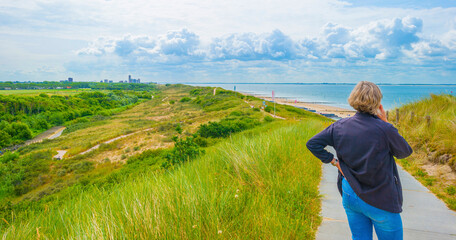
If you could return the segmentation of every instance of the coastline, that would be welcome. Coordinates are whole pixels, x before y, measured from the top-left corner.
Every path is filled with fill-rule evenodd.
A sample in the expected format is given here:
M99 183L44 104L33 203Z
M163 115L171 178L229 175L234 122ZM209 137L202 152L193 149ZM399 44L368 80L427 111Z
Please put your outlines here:
M304 109L319 114L324 115L331 118L331 115L333 115L337 118L346 118L354 115L357 111L348 109L321 104L306 102L295 101L285 98L275 97L276 103L281 104L288 105ZM272 102L272 97L269 97L262 95L247 93L243 92L242 94L246 95L250 95L267 101Z

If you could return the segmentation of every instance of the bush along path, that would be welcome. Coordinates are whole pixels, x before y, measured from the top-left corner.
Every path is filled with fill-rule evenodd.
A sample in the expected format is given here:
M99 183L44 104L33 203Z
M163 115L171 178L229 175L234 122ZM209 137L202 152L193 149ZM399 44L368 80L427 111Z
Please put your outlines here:
M55 126L38 135L32 139L28 140L21 144L14 145L10 147L5 148L0 150L0 155L4 152L8 150L10 151L14 151L23 146L26 146L34 143L38 143L43 141L45 139L53 139L59 137L66 128L67 127L59 126Z
M286 118L272 114L272 113L267 112L268 115L274 118L276 118L280 119L285 120ZM250 104L248 101L244 100L244 102L248 104L251 108L254 108L254 105ZM266 112L262 109L261 110L262 112Z
M423 240L434 239L445 240L456 239L456 213L450 209L412 176L401 168L398 168L403 190L404 203L403 206L403 211L401 215L403 223L405 240ZM321 213L323 220L316 237L317 240L347 239L351 239L351 235L346 216L342 204L342 199L337 189L337 169L329 164L324 164L322 180L320 184L320 192L323 196ZM335 154L334 149L330 149Z

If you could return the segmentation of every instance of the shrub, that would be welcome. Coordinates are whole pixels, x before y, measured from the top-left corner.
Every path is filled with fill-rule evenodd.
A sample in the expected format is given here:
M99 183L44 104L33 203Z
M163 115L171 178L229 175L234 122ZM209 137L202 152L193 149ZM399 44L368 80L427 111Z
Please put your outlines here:
M445 190L446 193L450 195L455 195L456 193L456 187L452 185L450 186L448 186Z
M191 98L187 97L184 97L180 99L179 102L187 102L191 101Z
M31 138L32 137L32 133L28 126L24 123L20 122L15 122L11 124L11 132L8 132L8 133L11 137L12 135L14 139L26 140Z
M73 171L78 174L84 173L89 171L93 169L94 168L93 163L94 162L86 161L83 161L72 164L69 168L71 172L72 171Z
M194 89L190 91L190 95L195 96L200 95L202 93L202 89Z
M59 169L56 174L57 174L57 176L61 177L66 175L66 170L64 169Z
M2 148L8 146L11 142L11 136L6 132L2 130L0 130L0 148Z
M50 122L56 125L60 125L64 123L64 118L62 114L60 113L55 113L51 116L50 121Z
M242 112L238 111L234 111L230 113L230 116L242 116Z
M48 160L52 159L53 153L53 151L49 150L43 150L45 151L41 151L35 152L30 154L28 158L33 161L42 160Z
M415 171L415 175L420 177L424 177L427 176L427 172L425 172L421 169L419 169Z
M177 164L183 163L191 160L197 157L202 151L199 146L194 140L194 137L188 137L184 139L176 137L173 137L173 141L175 142L174 148L165 156L166 161L162 165L162 167L167 168Z
M271 122L275 120L273 117L269 116L265 116L264 119L265 122Z
M109 151L114 150L120 148L120 144L115 142L111 142L113 143L101 143L99 146L99 150L102 151Z
M180 123L176 125L178 126L175 128L175 129L178 134L182 134L183 129L182 128Z
M207 138L204 138L200 136L198 136L194 138L195 143L197 144L201 147L207 147L209 145L208 142Z
M8 152L10 151L6 152L2 155L0 157L0 163L4 163L5 164L9 162L16 161L18 158L19 160L19 153L15 152Z
M229 136L232 133L240 132L241 131L252 128L260 124L258 120L246 117L238 119L224 119L219 122L210 122L207 124L202 124L199 128L197 132L199 136L207 138L210 137L217 138L221 138Z
M174 104L176 102L174 100L170 100L169 102L170 104Z

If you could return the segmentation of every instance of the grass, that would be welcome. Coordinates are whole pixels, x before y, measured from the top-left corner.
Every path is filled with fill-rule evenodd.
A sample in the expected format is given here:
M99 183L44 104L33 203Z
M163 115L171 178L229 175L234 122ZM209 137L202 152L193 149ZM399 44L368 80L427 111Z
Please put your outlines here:
M440 95L432 95L419 101L407 104L399 108L399 122L396 122L396 111L392 111L389 117L390 122L395 123L400 132L410 144L415 152L409 158L399 161L403 167L447 204L450 209L456 210L456 196L451 190L456 184L456 146L456 97L445 94ZM430 116L430 123L427 122L426 116Z
M43 212L32 212L27 219L14 221L2 232L2 239L32 239L36 238L55 239L202 239L313 239L321 220L318 215L320 210L320 197L318 193L318 185L320 181L320 164L308 151L304 151L306 140L325 127L321 121L314 120L298 123L274 123L236 135L207 149L207 153L198 159L168 172L158 171L147 172L134 179L127 180L108 191L95 187L82 191L59 207L49 207Z
M75 201L83 195L86 199L111 199L108 189L126 192L139 179L143 179L141 184L153 184L145 181L150 178L161 179L180 171L180 167L169 173L162 173L161 162L149 161L137 165L128 163L131 158L153 149L164 149L172 146L172 137L178 134L176 130L177 125L181 126L182 132L181 136L189 136L196 132L199 126L210 121L218 121L227 117L246 116L260 120L264 126L272 126L278 131L279 127L297 124L275 119L270 122L265 119L267 114L252 108L243 100L243 96L238 96L229 91L219 92L213 97L211 88L198 88L181 85L172 85L168 86L160 86L160 91L155 94L153 99L114 112L105 116L96 116L86 120L77 121L70 125L61 137L25 147L19 150L21 157L48 149L53 151L63 149L68 151L63 160L47 160L48 168L38 173L35 179L43 179L28 192L22 195L3 199L0 205L0 218L5 218L0 223L1 233L6 227L21 223L40 226L41 237L46 238L50 234L48 238L76 238L81 232L74 231L72 236L50 230L51 226L46 224L56 220L49 219L48 213L58 214L59 209L68 208L64 211L82 211L83 205L77 205ZM285 110L277 114L287 114L288 118L314 122L312 127L319 128L318 124L325 124L323 117L315 115ZM84 155L77 154L107 140L127 133L136 133L105 145L96 150ZM312 219L310 229L303 230L297 236L312 236L314 229L318 224ZM251 140L259 134L260 129L255 128L240 135ZM186 170L191 165L200 166L209 154L199 160L186 165L181 168ZM219 207L219 197L208 199ZM161 230L146 236L163 236ZM317 196L315 202L317 216L319 209L319 201ZM56 226L67 227L66 223L53 222ZM127 177L141 175L140 177L127 181ZM38 237L36 233L17 233ZM221 141L226 143L225 140L214 140L209 146ZM295 127L295 131L303 131L304 127ZM197 236L212 236L205 232ZM203 173L214 169L202 168ZM168 236L178 236L167 231ZM14 235L14 237L21 238L26 235ZM175 195L173 201L177 201L179 195ZM267 224L275 224L271 218ZM16 220L12 222L9 216L13 216ZM88 237L85 238L100 238L106 236ZM227 239L227 235L216 235ZM119 234L112 238L123 238ZM80 208L71 210L72 205ZM201 89L196 93L191 92L196 89ZM212 161L216 161L219 157L213 157ZM140 131L147 128L152 128L147 131ZM188 184L197 184L189 180ZM298 238L289 234L289 238ZM91 203L85 202L87 208ZM111 205L113 209L120 206ZM243 224L247 224L247 220L243 220ZM261 101L256 98L251 101ZM175 104L169 104L172 99ZM134 238L134 234L127 237ZM231 181L222 184L231 184ZM185 101L179 100L187 97ZM134 195L130 190L129 195ZM145 198L151 201L155 199ZM161 190L156 187L155 191Z
M424 147L429 148L429 151L437 151L440 155L448 153L452 154L456 153L455 135L456 131L456 97L449 95L431 95L430 97L403 106L399 108L400 118L398 126L401 128L414 143L416 147ZM393 110L390 120L396 119L396 112ZM430 116L431 124L428 125L425 118L426 116ZM413 112L415 116L412 120L412 112Z
M31 90L26 89L22 89L20 90L0 90L0 95L22 95L33 96L38 95L42 93L45 93L49 95L72 95L77 94L83 92L91 91L91 89L29 89ZM105 92L101 90L100 90L100 92Z

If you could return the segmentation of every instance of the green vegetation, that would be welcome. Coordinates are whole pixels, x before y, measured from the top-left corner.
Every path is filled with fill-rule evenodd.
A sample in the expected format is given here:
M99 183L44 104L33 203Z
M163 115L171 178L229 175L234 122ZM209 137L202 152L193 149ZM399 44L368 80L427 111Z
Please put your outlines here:
M85 90L79 93L61 96L49 94L47 100L68 101L78 99L80 95L95 95L109 100L98 101L95 97L88 102L87 108L92 111L92 115L80 116L71 120L64 119L67 128L60 137L22 147L14 153L6 153L0 157L0 220L1 233L8 238L35 236L29 229L11 236L11 227L20 224L38 224L42 236L53 238L70 234L52 230L43 221L52 222L45 213L65 211L80 199L110 199L108 194L136 184L147 186L156 180L164 181L183 169L200 170L195 168L215 160L216 168L202 168L203 172L220 168L219 161L211 154L218 149L224 154L223 146L238 138L252 142L252 146L261 146L254 141L280 141L281 137L269 139L273 131L278 133L286 128L302 131L308 124L315 128L308 131L318 131L324 123L322 116L298 111L288 110L284 106L276 105L281 110L277 115L303 120L301 125L294 121L277 120L257 108L251 108L250 104L256 104L262 100L252 97L246 97L233 92L218 89L214 96L212 88L199 88L182 85L160 85L152 98L139 96L150 96L150 92L114 91L101 91ZM276 205L267 206L268 202L263 197L263 192L274 191L264 196L273 197L272 201L283 201L286 195L283 189L269 187L252 191L252 208L245 213L249 216L239 222L233 222L232 226L250 221L257 230L248 234L258 234L262 236L275 232L272 236L294 236L288 227L293 227L297 238L313 235L318 223L317 217L319 201L311 190L308 198L299 193L303 207L316 206L315 213L308 214L308 210L295 214L291 209L297 204L296 199L283 206L290 206L288 210ZM218 217L224 222L231 221L223 209L234 208L223 200L226 193L214 192L213 196L198 196L205 199L208 211L220 210L210 218ZM272 166L260 161L262 172L271 169L279 173L294 169L280 169L308 156L304 153L284 153L283 163L270 162ZM261 230L252 217L253 208L260 206L265 211L276 210L264 213L267 218L276 213L283 220L276 224L272 218L261 223L273 230ZM178 209L180 202L177 189L175 192L162 202L161 209ZM185 229L155 230L149 229L146 236L188 234ZM234 184L237 178L232 171L225 172L228 168L218 171L223 180L216 186ZM136 97L144 100L128 105L114 105L108 110L104 106L111 107L110 101L123 101L119 94ZM155 221L167 221L173 225L180 215L146 220ZM256 164L253 159L247 159L245 170L237 169L236 174L248 170L248 174L258 175L246 166ZM12 116L25 119L34 118L37 114L16 113ZM52 159L58 150L67 150L63 160ZM18 94L7 97L34 98L46 98L38 94L25 96ZM60 112L47 111L49 115L60 113L78 108L63 108ZM224 238L237 237L249 229L245 228L238 235L219 235ZM76 225L72 234L94 235L88 232L82 234ZM212 222L202 224L211 232L214 227ZM299 179L296 171L293 182L305 181L306 177ZM149 199L151 192L145 192L140 198ZM240 155L233 155L232 161L239 162ZM197 184L197 179L191 179L186 184ZM57 221L71 221L69 215ZM212 236L205 230L198 236ZM276 175L268 176L268 185ZM279 232L278 228L287 228L287 232ZM280 152L288 149L279 144ZM275 155L267 156L264 161L272 157L277 160ZM162 189L168 192L171 184ZM101 106L91 110L92 104ZM155 186L153 191L159 191L161 187ZM123 223L124 218L112 224ZM289 154L299 154L292 159ZM134 237L131 232L124 236ZM308 221L315 225L307 226ZM243 184L249 184L245 178ZM203 191L212 190L212 186ZM300 137L305 133L298 132ZM300 138L295 141L306 141ZM308 187L314 187L312 182Z
M399 122L396 124L396 111L392 111L389 117L389 121L395 123L401 133L407 140L415 151L412 156L400 162L403 167L412 174L439 197L444 200L451 209L456 210L456 196L452 194L456 181L446 176L448 174L456 177L456 118L456 96L441 94L443 95L434 95L416 102L407 104L399 108ZM431 169L438 169L438 171L427 171Z
M207 124L202 124L198 130L198 134L202 137L207 138L211 137L214 138L221 138L229 136L230 134L238 132L252 128L256 126L260 125L260 121L254 118L255 117L250 117L251 112L244 113L236 111L230 114L230 116L225 118L218 122L210 122Z
M179 100L181 102L187 102L191 101L191 98L187 97L184 97Z
M27 83L13 82L0 82L0 90L5 90L6 92L0 91L1 94L28 94L30 90L35 90L30 93L38 93L49 92L49 89L57 89L62 90L67 89L81 89L104 90L123 90L146 91L154 91L158 87L154 84L147 84L125 83L109 83L87 82L46 82L31 82Z
M300 123L271 124L234 136L207 149L207 154L170 171L145 171L133 179L126 179L108 189L95 186L73 189L75 197L67 200L59 206L49 205L42 211L29 211L27 218L13 220L7 217L8 224L2 233L4 239L33 239L39 236L52 239L59 238L69 239L85 237L123 239L154 239L158 238L173 239L185 238L190 239L212 238L223 239L312 239L320 222L319 214L320 204L318 189L320 178L320 164L305 149L305 141L323 128L322 121L313 120ZM153 165L155 157L161 152L148 152L146 157L131 159L129 165L142 161L149 161Z
M200 146L194 141L194 137L186 137L185 139L179 138L177 136L173 138L174 144L174 148L168 152L166 156L165 155L166 161L162 163L162 167L167 168L174 166L178 164L181 164L194 159L201 154L205 152L200 149Z
M112 114L111 110L125 106L137 103L139 99L151 99L150 93L113 91L106 94L98 91L92 92L83 92L75 95L67 96L60 96L56 95L50 96L46 94L42 93L36 96L6 95L0 95L0 130L0 148L13 144L17 144L31 138L35 135L48 129L53 126L61 125L68 121L71 121L83 117L97 115L108 116Z

